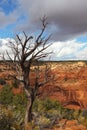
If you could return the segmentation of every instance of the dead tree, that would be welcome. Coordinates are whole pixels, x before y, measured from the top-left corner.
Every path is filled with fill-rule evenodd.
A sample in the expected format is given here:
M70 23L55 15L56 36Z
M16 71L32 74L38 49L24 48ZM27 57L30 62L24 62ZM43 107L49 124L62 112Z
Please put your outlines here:
M23 33L23 37L20 37L20 35L17 35L17 39L13 42L10 41L10 47L14 56L14 60L13 57L12 59L9 53L7 51L7 54L10 60L14 62L13 63L20 74L19 68L21 69L22 79L15 77L16 78L22 82L23 82L24 86L24 89L26 93L27 97L27 105L25 117L25 124L26 124L32 120L32 107L35 99L38 93L39 88L43 86L51 80L52 78L51 74L49 74L50 70L48 66L46 65L42 72L40 71L42 70L41 67L36 65L34 69L34 81L33 79L34 84L32 86L31 79L31 71L32 65L34 62L46 57L50 54L51 54L51 52L47 52L46 50L50 45L51 47L51 43L49 43L50 35L45 37L45 32L48 24L47 22L47 18L45 17L44 16L42 20L41 18L42 28L40 33L35 39L33 36L29 36L29 38L24 31ZM43 74L42 79L41 77L41 73L44 73Z

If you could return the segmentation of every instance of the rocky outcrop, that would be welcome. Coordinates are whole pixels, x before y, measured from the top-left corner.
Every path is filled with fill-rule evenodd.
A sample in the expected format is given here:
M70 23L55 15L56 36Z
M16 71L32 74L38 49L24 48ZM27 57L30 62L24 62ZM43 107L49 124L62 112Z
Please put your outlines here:
M87 92L82 90L66 90L68 91L64 91L66 92L64 93L66 97L66 102L65 100L64 106L69 105L71 104L80 106L81 109L86 109L87 107L87 102L86 98Z
M67 106L67 107L71 105L73 106L70 108L74 108L76 107L80 109L80 108L83 109L87 109L87 101L86 97L87 93L87 68L86 63L80 62L76 63L68 64L65 63L63 66L63 63L59 65L56 64L56 69L54 65L54 68L52 68L52 71L55 76L55 82L54 82L52 86L52 84L47 86L48 87L43 89L45 90L43 90L46 96L46 92L48 97L49 95L53 100L53 98L59 100L62 104Z

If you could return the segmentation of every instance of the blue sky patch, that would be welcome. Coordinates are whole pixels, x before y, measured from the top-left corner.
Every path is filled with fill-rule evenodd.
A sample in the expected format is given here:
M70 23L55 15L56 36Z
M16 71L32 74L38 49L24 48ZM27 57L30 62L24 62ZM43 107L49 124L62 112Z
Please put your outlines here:
M15 0L15 3L14 0L0 0L0 7L5 14L7 15L15 10L18 6L17 0Z
M8 27L4 29L0 29L0 38L6 38L10 37L10 38L14 37L14 34L11 29L8 30L9 27Z
M87 35L85 36L81 36L77 38L77 41L80 42L84 42L85 43L86 42L87 44Z

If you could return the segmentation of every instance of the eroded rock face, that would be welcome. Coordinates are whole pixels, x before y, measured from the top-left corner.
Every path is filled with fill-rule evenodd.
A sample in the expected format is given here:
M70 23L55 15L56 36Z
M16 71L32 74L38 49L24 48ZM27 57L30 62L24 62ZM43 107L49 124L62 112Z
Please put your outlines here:
M52 73L55 77L55 81L53 81L48 84L44 87L42 89L42 96L48 96L54 99L58 100L63 104L72 104L70 105L74 104L74 106L79 106L79 108L83 109L87 109L87 102L86 98L87 92L87 64L84 62L55 62L57 63L52 62L51 65L52 63ZM11 78L10 80L10 75L14 74L16 73L12 70L8 70L10 69L3 63L4 64L0 64L0 69L4 70L0 72L0 78L3 78L3 76L6 80L6 82L10 82ZM34 81L32 77L34 77L35 76L31 75L32 81L32 85ZM42 75L44 74L40 75L43 77Z
M52 84L47 86L47 88L42 88L45 90L43 90L46 96L46 92L48 97L48 94L52 99L56 99L60 101L61 103L65 105L66 104L67 106L72 105L74 105L70 108L74 108L76 107L80 109L80 108L83 109L87 109L87 98L86 100L87 92L87 66L86 64L82 62L77 62L79 63L71 63L73 64L69 63L69 64L67 63L56 64L56 68L55 65L52 69L52 71L55 76L55 83L54 81L52 86Z
M77 91L73 90L69 90L68 92L68 90L65 92L66 98L65 104L67 105L72 104L80 106L80 108L85 109L87 108L87 98L86 100L87 93L84 89L84 91L82 90L75 90Z

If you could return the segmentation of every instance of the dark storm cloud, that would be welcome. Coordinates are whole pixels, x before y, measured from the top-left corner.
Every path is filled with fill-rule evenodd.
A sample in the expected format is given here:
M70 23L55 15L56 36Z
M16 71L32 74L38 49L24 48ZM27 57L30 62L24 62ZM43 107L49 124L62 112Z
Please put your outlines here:
M0 26L1 24L0 28L6 27L7 26L16 22L18 18L17 13L16 11L15 13L15 11L7 16L6 14L5 16L5 13L1 11L0 14Z
M49 32L53 34L53 39L58 41L62 41L71 39L87 34L87 0L16 0L17 5L18 5L16 9L12 12L11 11L7 16L0 6L0 23L1 27L0 28L2 28L14 23L16 24L16 27L14 27L15 32L18 33L15 31L23 31L23 30L27 32L34 31L40 28L40 21L39 19L45 15L48 16L49 24L50 22L49 29L48 27ZM25 15L24 21L20 22L18 21L19 17L21 21L21 16ZM6 2L6 0L1 0L4 2ZM14 3L14 0L13 1Z
M35 24L38 28L39 26L39 24L37 24L40 17L44 16L42 15L47 15L49 17L50 25L50 31L51 33L52 31L54 40L66 40L70 39L75 38L78 36L83 35L87 33L87 0L42 0L19 0L20 6L20 7L29 17L27 23L26 21L26 25L24 25L26 29L29 29L30 23L31 25ZM19 28L21 29L21 25Z

